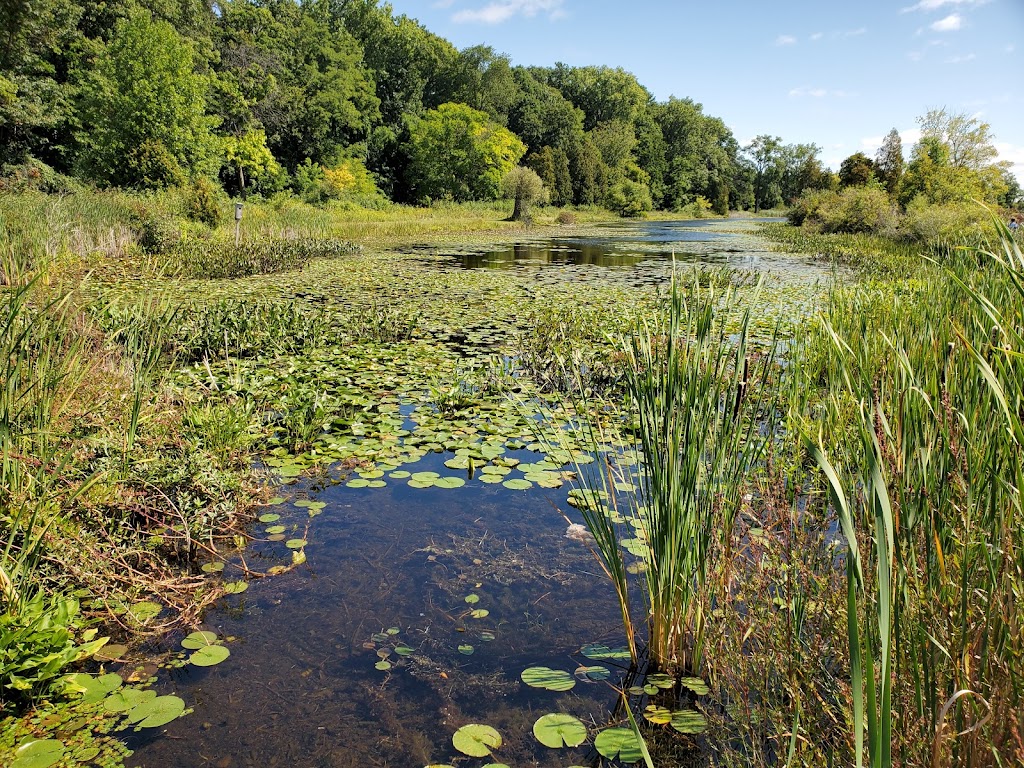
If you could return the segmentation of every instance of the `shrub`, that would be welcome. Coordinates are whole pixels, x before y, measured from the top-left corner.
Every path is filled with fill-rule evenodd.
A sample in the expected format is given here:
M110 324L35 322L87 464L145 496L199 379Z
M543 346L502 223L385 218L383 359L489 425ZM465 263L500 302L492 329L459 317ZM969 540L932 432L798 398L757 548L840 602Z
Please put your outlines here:
M235 278L261 274L267 274L300 268L313 258L345 256L358 251L359 246L336 240L307 239L279 239L246 241L238 245L223 241L182 241L173 251L169 269L172 274L185 277L218 279Z
M556 218L556 222L561 225L575 225L577 222L577 216L573 212L564 210L559 212Z
M898 222L898 214L885 191L878 187L849 187L841 192L815 191L807 193L796 201L789 215L790 223L803 224L825 233L858 233L895 234Z
M501 192L503 197L514 200L514 207L511 219L516 222L530 219L530 210L533 205L539 203L543 204L547 200L548 194L539 175L531 169L523 166L518 166L505 175L501 182Z
M653 204L650 191L646 185L629 179L624 179L610 187L605 203L609 209L624 217L636 218L641 216L646 212L652 210Z
M141 201L133 201L130 205L130 222L136 236L136 242L145 253L156 255L167 253L181 242L181 231L180 227L171 215L165 211L161 210L153 203Z
M992 232L990 215L986 209L979 205L962 203L958 204L931 205L923 195L918 195L908 205L902 227L903 232L907 238L932 245L944 242L969 240L977 242Z
M185 202L186 214L189 219L214 227L220 223L222 216L215 185L206 178L200 177L193 180L191 184L185 189Z

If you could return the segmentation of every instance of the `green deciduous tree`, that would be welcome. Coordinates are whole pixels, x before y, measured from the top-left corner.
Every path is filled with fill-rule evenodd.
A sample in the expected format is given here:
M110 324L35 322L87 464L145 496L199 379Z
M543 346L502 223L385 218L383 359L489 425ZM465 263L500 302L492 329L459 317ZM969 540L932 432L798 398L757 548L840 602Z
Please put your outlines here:
M77 135L82 147L80 161L88 176L105 183L122 186L153 187L177 182L186 174L210 172L216 145L211 133L212 121L204 112L208 78L194 70L192 45L180 36L168 22L152 20L148 11L139 10L118 24L112 39L98 58L95 69L83 83L81 109L83 130Z
M504 197L514 200L514 207L511 219L515 221L523 221L529 218L532 206L545 200L547 195L544 185L539 175L530 168L520 166L513 169L502 178L501 185L501 192Z
M876 155L875 162L875 170L880 182L884 185L890 196L895 196L904 170L904 159L902 149L902 141L899 133L894 127L886 136Z
M874 162L862 152L857 152L842 161L839 172L839 179L841 187L866 186L874 179Z
M759 212L762 208L770 208L782 202L780 181L783 164L782 153L783 146L780 138L767 135L758 135L744 150L752 162L754 200L755 212Z
M463 104L448 103L429 111L410 125L410 172L416 195L421 198L439 199L448 198L458 201L496 198L501 180L525 154L526 147L513 133L489 120L486 114Z

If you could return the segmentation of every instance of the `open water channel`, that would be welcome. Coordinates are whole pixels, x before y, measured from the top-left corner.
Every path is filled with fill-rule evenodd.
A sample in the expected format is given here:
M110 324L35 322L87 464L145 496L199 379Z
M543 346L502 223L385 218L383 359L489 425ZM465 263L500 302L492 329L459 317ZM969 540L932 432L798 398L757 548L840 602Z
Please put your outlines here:
M281 576L250 581L246 592L224 598L201 627L227 639L231 658L207 669L188 666L159 673L158 690L182 697L194 711L157 732L144 731L132 737L130 765L151 768L252 768L458 765L475 768L491 763L546 766L595 765L601 760L588 741L576 749L556 750L541 746L531 733L534 722L547 712L577 715L594 732L611 721L626 663L613 652L625 642L614 596L586 542L568 534L565 515L579 519L566 500L570 486L510 488L504 482L522 476L522 466L544 462L544 453L521 434L498 445L503 463L499 483L478 470L446 468L451 452L429 453L413 465L386 470L382 487L349 487L337 470L321 481L299 480L281 487L279 503L260 511L277 515L286 532L269 538L258 523L255 541L244 552L245 564L256 572L289 560L280 538L302 537L306 561ZM431 251L430 262L439 269L510 269L541 280L606 279L645 282L664 280L672 260L717 263L807 285L828 279L828 272L807 258L774 253L733 222L657 222L608 226L597 236L523 241L498 250ZM487 723L501 734L505 743L489 759L461 757L451 742L456 729L468 723ZM529 687L520 680L523 670L539 665L569 673L576 685L562 692ZM427 473L464 480L458 487L409 487L410 473ZM473 436L477 428L464 422L451 424L452 434ZM603 644L605 652L580 652L589 644Z

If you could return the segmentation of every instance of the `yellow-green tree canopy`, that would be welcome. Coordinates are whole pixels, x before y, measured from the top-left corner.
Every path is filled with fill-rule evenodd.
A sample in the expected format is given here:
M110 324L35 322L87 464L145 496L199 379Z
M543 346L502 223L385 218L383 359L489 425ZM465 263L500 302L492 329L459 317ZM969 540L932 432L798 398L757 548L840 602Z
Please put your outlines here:
M494 199L498 196L501 179L515 166L525 153L526 147L515 134L489 120L486 114L463 104L446 103L428 112L410 126L410 170L416 195L421 198L456 200Z

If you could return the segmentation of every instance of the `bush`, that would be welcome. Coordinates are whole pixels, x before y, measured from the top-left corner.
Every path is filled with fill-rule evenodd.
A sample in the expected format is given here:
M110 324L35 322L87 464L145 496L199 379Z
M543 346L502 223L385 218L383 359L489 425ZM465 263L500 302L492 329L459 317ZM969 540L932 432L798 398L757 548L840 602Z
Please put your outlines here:
M247 241L237 245L222 241L182 241L173 251L173 257L169 269L172 275L195 278L226 279L273 273L300 268L313 258L338 257L351 254L359 250L359 246L336 240L305 239L280 239Z
M145 253L155 255L165 254L180 243L182 235L180 227L171 214L159 208L155 202L137 200L130 203L130 219L132 228L136 236L136 242Z
M885 191L878 187L850 187L840 192L824 191L808 192L796 201L789 214L790 223L807 225L823 233L871 233L892 235L896 233L899 216Z
M575 225L577 222L577 216L573 212L564 210L559 212L556 218L556 222L560 225Z
M222 216L221 210L218 200L218 191L213 183L202 176L193 180L191 184L185 189L185 200L186 214L189 219L205 224L211 227L215 227L220 223Z
M991 224L991 215L988 210L977 204L957 204L931 205L923 195L918 195L908 204L902 227L903 234L909 239L932 245L945 242L969 240L973 242L978 242L988 235L993 234Z
M636 218L641 216L646 212L652 210L653 203L650 191L646 185L629 179L624 179L612 186L607 195L606 204L609 209L624 217Z

